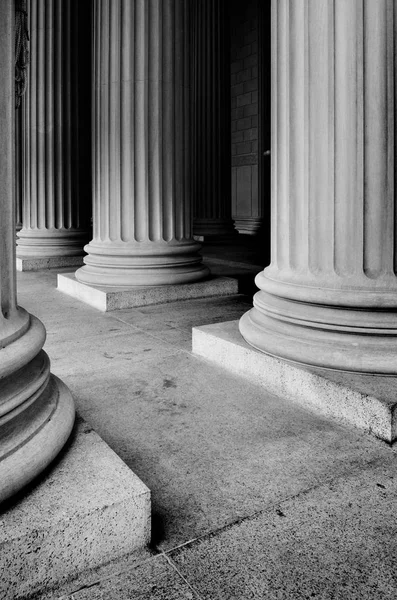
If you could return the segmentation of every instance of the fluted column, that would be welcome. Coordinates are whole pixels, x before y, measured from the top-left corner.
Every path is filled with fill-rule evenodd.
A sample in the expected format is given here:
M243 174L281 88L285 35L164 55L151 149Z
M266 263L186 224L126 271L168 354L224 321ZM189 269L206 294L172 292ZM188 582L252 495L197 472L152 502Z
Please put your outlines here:
M85 266L76 272L76 278L83 283L105 286L141 286L193 282L208 274L208 269L202 265L198 251L200 247L191 236L189 125L189 37L188 33L189 3L184 0L98 0L94 6L94 169L94 190L93 239L86 248Z
M23 186L22 177L22 113L21 108L17 108L15 116L15 174L16 172L15 181L15 201L16 223L16 232L20 231L22 227L22 184Z
M230 3L226 0L201 0L192 4L192 60L191 64L193 81L192 115L192 144L193 148L192 165L192 191L194 202L194 234L197 239L207 241L233 236L236 232L232 221L231 176L231 122L230 89L230 41L229 18Z
M17 257L22 260L27 259L43 259L43 265L47 264L45 260L51 258L50 266L82 265L83 246L89 239L89 221L91 216L90 175L90 157L86 154L90 144L89 133L90 114L85 106L90 103L89 43L81 45L82 36L89 39L91 23L89 19L82 18L84 7L79 5L79 0L31 0L28 5L30 36L30 63L26 94L23 105L23 227L19 234Z
M15 263L15 166L14 147L15 109L14 86L14 2L0 0L0 71L2 78L0 89L0 138L2 142L2 151L0 155L0 378L0 502L9 498L42 471L56 455L65 443L73 426L74 410L72 398L67 388L56 378L50 374L49 358L42 349L45 338L45 329L41 322L17 305Z
M241 319L240 328L245 340L262 351L291 360L321 367L374 373L393 374L397 373L396 180L395 110L396 84L395 44L396 20L396 2L391 0L272 0L272 263L256 279L259 290L254 300L254 308Z

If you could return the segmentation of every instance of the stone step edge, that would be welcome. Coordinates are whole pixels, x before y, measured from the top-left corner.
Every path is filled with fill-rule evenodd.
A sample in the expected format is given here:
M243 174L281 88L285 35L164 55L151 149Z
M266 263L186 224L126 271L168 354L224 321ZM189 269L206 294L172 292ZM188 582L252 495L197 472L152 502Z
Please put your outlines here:
M74 273L62 273L57 276L57 290L86 303L103 312L172 302L181 300L196 299L218 296L239 294L239 284L237 279L226 277L220 277L214 276L208 279L188 284L174 284L159 286L137 287L133 289L108 288L91 286L81 283L75 278Z
M263 353L248 345L242 337L238 328L238 320L192 328L192 350L194 354L201 356L263 388L267 392L299 404L324 416L331 417L364 430L389 443L397 441L397 378L336 372L318 373L299 365L285 361ZM365 393L366 381L371 391Z
M151 524L151 507L150 490L92 429L84 420L78 417L71 440L65 449L43 476L26 489L24 493L0 512L0 596L10 600L26 598L59 586L89 569L95 568L124 555L146 548L150 542Z

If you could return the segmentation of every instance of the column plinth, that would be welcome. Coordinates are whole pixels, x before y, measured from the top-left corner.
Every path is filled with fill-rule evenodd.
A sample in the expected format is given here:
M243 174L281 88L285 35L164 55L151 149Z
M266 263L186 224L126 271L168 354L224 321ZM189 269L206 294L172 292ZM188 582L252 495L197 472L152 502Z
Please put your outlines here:
M192 143L193 147L192 164L192 189L194 212L194 237L200 241L214 241L232 238L237 234L231 214L232 209L231 190L231 120L230 93L230 52L229 3L225 0L203 0L192 4L192 60L191 65L193 81L192 114Z
M23 103L23 122L22 191L23 205L22 228L18 234L17 267L21 270L52 266L82 265L83 247L89 240L90 196L90 173L89 152L86 147L89 143L89 109L83 104L89 102L90 94L87 50L81 43L82 29L90 22L76 0L63 3L38 0L28 3L30 35L30 63L26 96Z
M0 503L8 499L38 475L53 459L65 443L72 429L74 418L74 405L69 391L60 381L51 375L48 356L42 350L45 338L45 329L41 322L18 306L16 294L15 251L15 153L14 40L15 16L13 2L1 2L0 7L0 71L2 75L2 85L0 89L0 137L2 141L2 152L0 156L0 344L1 351L0 372Z
M332 369L395 375L397 371L397 305L395 165L395 9L393 0L365 0L361 2L348 2L344 0L304 0L291 3L285 0L272 3L272 263L255 279L260 291L254 297L254 308L244 315L240 323L240 331L246 340L261 351L296 362Z
M201 279L209 273L198 253L200 246L191 236L189 125L189 3L179 0L160 0L154 3L140 1L100 0L94 6L94 171L93 239L86 247L85 265L75 273L79 282L96 286L123 287L146 286L193 282Z

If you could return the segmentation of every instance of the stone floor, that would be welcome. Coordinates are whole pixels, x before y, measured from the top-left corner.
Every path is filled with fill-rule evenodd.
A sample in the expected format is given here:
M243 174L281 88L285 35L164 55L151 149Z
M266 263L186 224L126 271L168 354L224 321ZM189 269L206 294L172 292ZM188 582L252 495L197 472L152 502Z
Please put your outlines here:
M52 370L72 389L78 411L152 491L153 511L152 548L83 575L63 588L46 594L43 598L104 599L226 600L271 599L397 599L397 457L394 450L378 440L263 392L190 353L191 327L239 318L251 305L253 272L248 263L260 263L254 250L215 247L206 249L207 260L215 273L239 276L242 293L232 297L188 301L103 314L55 290L55 272L19 273L19 303L44 321L48 335L45 347L52 361Z

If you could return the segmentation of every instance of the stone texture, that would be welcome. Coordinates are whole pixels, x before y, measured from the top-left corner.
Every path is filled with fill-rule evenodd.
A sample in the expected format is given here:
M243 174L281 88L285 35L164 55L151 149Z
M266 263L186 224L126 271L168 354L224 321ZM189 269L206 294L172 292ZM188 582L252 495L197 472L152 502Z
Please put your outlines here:
M328 371L323 369L308 370L299 365L282 361L275 357L263 354L250 346L243 340L238 330L238 321L232 321L193 329L193 352L261 386L264 394L269 392L311 408L325 415L337 418L372 433L385 441L392 442L397 439L397 379L393 377L385 377ZM292 404L291 411L296 410Z
M19 295L23 304L43 318L50 334L46 347L53 360L53 370L63 378L73 392L79 412L152 491L152 550L167 552L207 533L212 539L221 533L221 529L259 513L270 512L282 502L297 496L303 502L310 491L317 489L316 506L325 513L329 505L329 483L339 481L352 503L359 503L365 483L387 485L386 477L395 477L395 452L386 444L354 428L323 417L296 404L292 407L289 399L262 392L257 385L227 371L198 356L178 350L177 346L159 341L165 329L187 331L189 327L229 318L236 319L248 308L250 298L239 296L196 300L104 313L95 310L54 289L55 273L50 271L39 273L19 273ZM262 587L254 588L266 563L258 561L263 551L271 553L272 546L255 545L252 552L243 549L252 547L253 533L248 528L245 540L221 545L229 555L230 572L214 550L211 566L205 553L200 557L203 577L212 577L214 596L223 587L226 599L235 579L249 598L263 600ZM123 561L95 577L82 575L68 593L74 593L77 588L88 597L95 594L96 586L81 588L114 575L113 584L102 582L107 592L131 585L133 567ZM303 542L293 548L288 558L296 565L304 554L309 559L301 563L300 580L313 577L313 564ZM362 512L349 534L364 537L371 521L371 512ZM384 528L370 529L368 547L382 547ZM383 573L383 555L374 553L366 571ZM331 526L322 531L320 553L325 556L328 539L332 545ZM70 322L66 341L55 335L57 320L64 325ZM198 561L182 574L195 587ZM347 506L341 502L332 517L343 522ZM285 565L275 560L274 578L282 579ZM389 503L384 503L384 523L394 521ZM144 571L135 572L146 594ZM349 482L356 479L355 498L348 491ZM227 259L234 255L244 262L240 247L236 253L228 250ZM329 578L338 577L338 571L332 567ZM200 581L203 595L208 588ZM56 592L50 600L58 599L61 593ZM224 249L218 246L218 255L222 256ZM120 333L120 325L125 327L124 335ZM379 510L383 507L380 495Z
M395 17L393 0L358 2L344 2L337 0L311 0L291 3L285 0L272 3L272 236L272 264L255 278L259 291L254 300L254 308L242 318L240 332L250 344L264 352L298 362L333 369L389 375L396 375L397 307L397 281L395 263L396 228L395 167L395 138L389 133L395 129Z
M192 38L191 71L193 81L192 100L192 130L191 134L192 156L192 186L194 222L193 230L195 239L203 241L233 237L236 233L231 216L231 191L230 176L231 172L230 139L230 30L229 17L230 3L225 0L203 0L192 3Z
M224 277L215 277L191 284L184 284L157 286L129 288L122 287L118 288L108 288L83 284L75 278L74 274L58 274L58 289L104 312L128 308L171 302L178 300L235 294L238 292L238 280Z
M86 248L85 266L76 272L77 281L90 285L116 287L128 287L190 283L204 279L209 273L198 253L200 246L192 238L191 225L189 123L190 85L189 75L190 37L190 4L183 0L150 2L113 0L101 0L94 3L94 19L95 41L93 52L94 105L93 156L93 239Z
M116 576L98 581L96 585L90 588L74 592L72 597L76 600L118 600L131 597L135 600L200 600L200 598L172 564L163 556L150 559L125 573L121 576ZM67 597L60 597L59 600L67 600Z
M22 270L66 266L78 266L82 264L83 246L89 239L91 210L90 143L90 106L87 100L90 96L90 8L77 0L70 0L66 3L33 0L28 2L28 26L30 35L27 91L22 104L22 228L18 234L18 268Z
M150 491L85 422L80 419L68 446L51 469L47 470L40 480L31 487L28 494L19 498L2 513L0 519L0 596L12 599L20 598L60 583L82 571L146 546L150 539Z
M39 271L45 269L53 269L79 267L83 265L83 255L79 256L63 256L43 257L39 258L29 257L24 258L18 257L16 259L16 267L18 271Z
M74 407L70 392L63 383L51 375L49 358L42 349L45 339L45 329L42 323L18 305L16 290L15 249L15 111L15 67L14 46L15 13L13 3L2 2L0 6L0 72L3 76L0 91L0 138L3 142L0 157L0 350L0 504L18 492L42 471L55 457L65 443L73 426L74 416Z
M393 514L397 490L395 473L396 455L390 452L390 460L363 471L353 477L342 478L270 507L263 513L171 553L170 557L182 574L197 591L202 600L232 600L273 598L279 600L318 598L325 600L343 599L356 600L393 600L396 594L397 576L394 562L397 528Z

